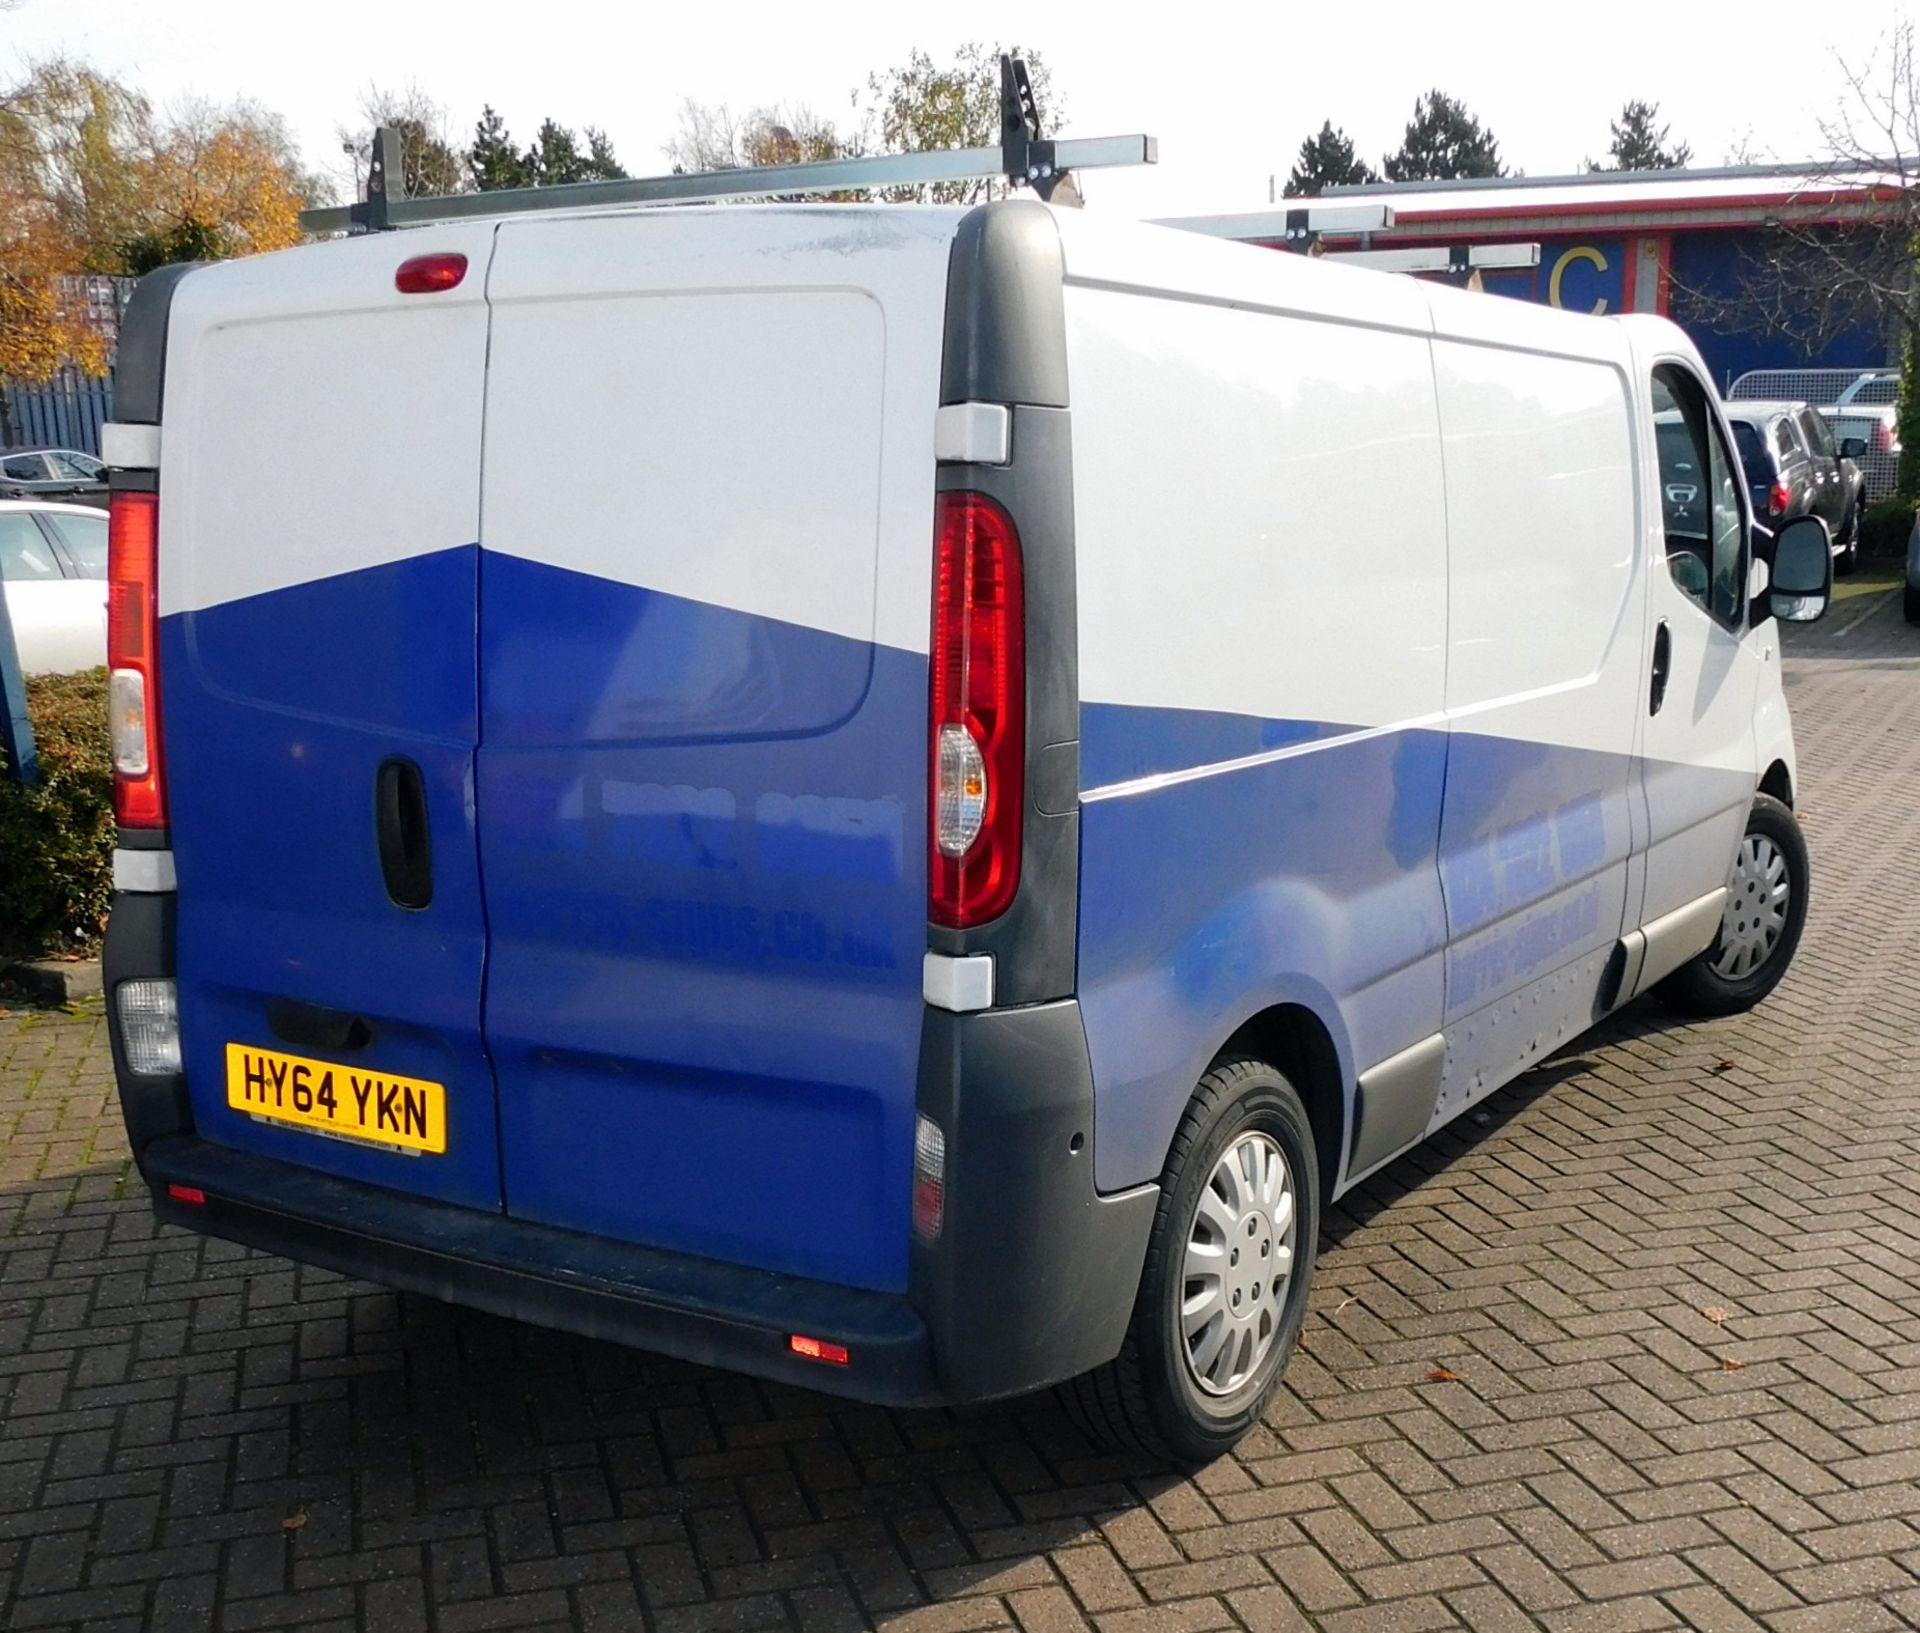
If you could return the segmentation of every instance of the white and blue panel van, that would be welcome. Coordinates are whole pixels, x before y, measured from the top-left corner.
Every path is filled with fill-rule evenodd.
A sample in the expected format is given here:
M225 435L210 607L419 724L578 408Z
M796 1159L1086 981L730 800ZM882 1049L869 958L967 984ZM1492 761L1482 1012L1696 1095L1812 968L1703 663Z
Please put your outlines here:
M120 824L107 968L115 1061L131 1142L161 1219L441 1298L877 1402L965 1402L1057 1385L1096 1432L1185 1459L1212 1456L1258 1420L1298 1332L1328 1201L1642 991L1715 1013L1763 998L1793 956L1809 888L1779 664L1780 620L1818 616L1829 590L1825 538L1755 529L1725 422L1693 347L1663 321L1590 319L1017 200L969 210L826 206L592 210L383 233L148 278L128 311L112 431L112 697Z

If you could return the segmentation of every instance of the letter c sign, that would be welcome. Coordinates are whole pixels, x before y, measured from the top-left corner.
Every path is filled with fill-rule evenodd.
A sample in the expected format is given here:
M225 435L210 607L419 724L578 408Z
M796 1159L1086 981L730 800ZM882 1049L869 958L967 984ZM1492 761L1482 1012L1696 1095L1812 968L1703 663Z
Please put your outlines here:
M1569 266L1577 262L1585 262L1602 274L1610 268L1604 253L1591 245L1581 245L1567 249L1555 261L1549 278L1548 303L1555 308L1562 307L1562 279ZM1600 296L1588 310L1593 315L1604 314L1608 308L1607 298Z

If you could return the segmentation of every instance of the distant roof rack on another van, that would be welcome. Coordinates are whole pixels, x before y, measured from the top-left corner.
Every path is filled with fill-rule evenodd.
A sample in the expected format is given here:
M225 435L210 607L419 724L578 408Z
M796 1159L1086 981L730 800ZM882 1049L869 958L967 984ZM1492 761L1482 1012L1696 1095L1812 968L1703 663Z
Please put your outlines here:
M1015 186L1029 186L1048 201L1071 171L1157 162L1157 139L1146 134L1058 141L1041 137L1038 109L1024 60L1001 55L1002 140L998 146L887 155L413 198L392 190L402 176L400 131L388 126L376 131L365 202L303 210L299 223L307 233L363 233L451 220L609 205L672 205L748 197L775 197L1002 177Z

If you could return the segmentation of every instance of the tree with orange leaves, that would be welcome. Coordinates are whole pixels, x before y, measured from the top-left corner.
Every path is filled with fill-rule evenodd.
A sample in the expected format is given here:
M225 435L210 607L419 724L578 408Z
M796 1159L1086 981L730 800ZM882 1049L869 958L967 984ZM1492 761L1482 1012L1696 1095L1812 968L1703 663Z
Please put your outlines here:
M300 241L298 210L327 190L304 173L280 119L252 104L196 105L165 121L157 120L145 100L110 78L66 60L37 63L21 82L0 94L0 375L40 381L67 363L98 373L105 365L105 341L89 320L84 297L86 274L139 274L172 260L221 258L286 247Z

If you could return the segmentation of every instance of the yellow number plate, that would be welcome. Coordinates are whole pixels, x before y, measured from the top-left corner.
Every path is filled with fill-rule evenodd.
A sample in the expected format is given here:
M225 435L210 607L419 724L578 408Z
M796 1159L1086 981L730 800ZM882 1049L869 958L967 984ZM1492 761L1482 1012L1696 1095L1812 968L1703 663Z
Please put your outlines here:
M226 1048L227 1103L235 1110L303 1128L413 1151L438 1154L446 1151L445 1089L440 1083L418 1080L229 1043Z

